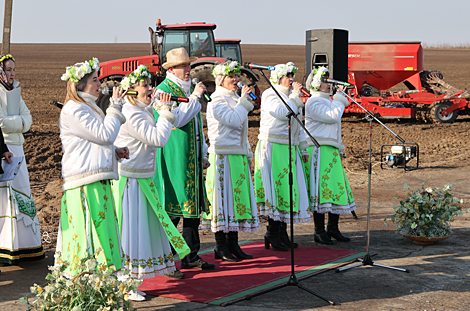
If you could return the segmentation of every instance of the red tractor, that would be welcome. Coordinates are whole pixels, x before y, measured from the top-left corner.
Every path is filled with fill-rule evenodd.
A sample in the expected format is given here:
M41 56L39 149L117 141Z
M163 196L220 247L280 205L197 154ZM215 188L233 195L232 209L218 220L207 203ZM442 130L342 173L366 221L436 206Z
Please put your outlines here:
M166 62L166 54L169 50L180 47L184 47L188 52L189 55L199 57L196 61L191 64L191 78L196 78L207 86L209 95L215 90L215 83L211 72L216 63L220 62L224 62L228 59L217 56L213 31L217 26L214 24L207 24L203 22L178 24L174 25L161 25L160 19L158 19L155 31L149 26L150 38L150 55L110 61L100 63L101 68L99 74L99 78L101 82L111 86L118 84L122 78L135 70L138 66L142 64L148 67L152 74L152 83L156 86L165 78L165 74L162 64ZM259 76L252 71L242 67L240 80L243 84L248 85L259 98L260 92L257 83Z
M348 49L348 82L354 87L348 90L348 94L366 109L383 118L415 118L427 122L453 123L459 114L470 114L469 91L457 89L444 82L442 73L435 71L423 71L423 51L420 42L350 42ZM352 102L344 112L354 114L364 114L363 110ZM408 90L396 91L389 90L401 82Z

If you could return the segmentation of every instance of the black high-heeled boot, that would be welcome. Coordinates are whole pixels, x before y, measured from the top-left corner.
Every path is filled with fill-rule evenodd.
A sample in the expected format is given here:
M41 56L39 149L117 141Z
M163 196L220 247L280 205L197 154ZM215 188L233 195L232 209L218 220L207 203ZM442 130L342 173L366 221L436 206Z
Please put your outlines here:
M238 232L234 231L230 231L230 232L226 234L227 240L227 245L230 252L237 257L238 260L249 259L253 259L253 256L249 254L246 254L240 247L238 243Z
M328 213L328 217L327 234L330 238L334 238L338 241L345 242L349 242L350 238L343 236L339 230L338 224L339 222L339 214Z
M265 235L264 239L265 241L265 248L269 250L271 244L273 248L273 250L278 251L288 251L288 247L281 242L280 237L280 226L281 222L279 221L274 221L273 219L269 218L268 219L269 223L268 230Z
M220 231L219 231L215 233L215 235L216 245L214 249L214 253L215 259L222 259L222 261L233 262L237 262L238 260L234 257L232 255L230 251L227 246L226 236L224 232Z
M289 248L291 248L291 241L287 232L287 224L283 222L281 222L280 229L280 236L281 242L287 246ZM294 243L296 242L293 243L295 249L296 248L298 247L298 243Z
M314 219L315 229L314 238L315 242L321 243L322 244L331 245L335 244L333 242L327 234L325 230L325 215L320 213L314 212Z

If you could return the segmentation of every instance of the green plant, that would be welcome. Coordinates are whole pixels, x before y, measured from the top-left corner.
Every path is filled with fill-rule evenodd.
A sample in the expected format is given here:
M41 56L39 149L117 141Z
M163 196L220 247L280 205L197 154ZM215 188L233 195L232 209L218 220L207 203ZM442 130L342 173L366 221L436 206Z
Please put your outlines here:
M399 201L399 205L394 207L395 214L391 217L391 221L395 223L397 231L404 235L412 235L426 237L442 237L451 234L451 222L455 221L455 216L462 216L462 205L463 201L453 196L451 192L452 188L451 184L445 184L442 190L438 188L433 189L429 187L425 188L422 182L421 188L413 191L409 190L405 199ZM405 184L403 189L409 189L409 185ZM399 199L395 198L396 202Z
M64 276L64 272L70 264L66 261L62 261L60 252L55 254L57 265L48 267L51 272L45 278L49 281L46 285L42 286L36 284L31 287L31 292L36 295L33 301L30 303L27 296L20 299L22 303L28 305L28 310L80 311L97 310L101 311L122 310L136 310L132 307L132 303L127 296L130 291L136 291L142 281L131 278L127 270L119 271L117 274L114 269L103 263L99 263L97 259L102 249L98 249L94 255L89 255L81 260L80 265L80 273L71 279Z

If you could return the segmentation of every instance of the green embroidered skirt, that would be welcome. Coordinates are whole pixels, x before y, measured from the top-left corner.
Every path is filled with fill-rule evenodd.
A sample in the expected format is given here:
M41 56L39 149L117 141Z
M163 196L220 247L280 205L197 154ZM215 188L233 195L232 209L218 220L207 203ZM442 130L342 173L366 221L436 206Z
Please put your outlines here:
M346 175L342 165L339 149L335 147L327 145L323 145L319 148L312 146L307 149L309 154L309 161L304 164L307 177L310 197L310 203L314 210L319 213L331 212L335 214L347 214L356 209L353 195Z
M125 269L129 269L133 277L141 279L153 277L171 272L176 270L175 263L170 246L170 242L181 258L185 257L190 251L183 238L161 205L156 187L152 178L129 178L121 176L119 181L113 181L113 193L115 197L118 220L121 235Z
M99 263L105 263L117 270L122 269L122 258L121 245L118 227L116 211L111 188L109 180L102 180L65 191L61 204L61 216L58 234L57 247L57 252L61 252L62 256L62 260L70 262L70 266L65 272L68 276L73 276L77 274L81 259L85 257L89 254L95 254L98 249L102 249L98 258Z
M257 202L260 206L260 214L265 215L275 220L290 223L290 210L289 177L289 145L268 142L259 140L255 152L255 190ZM293 223L311 222L310 210L306 182L299 150L297 146L293 146L292 153L293 187Z
M225 232L234 231L254 232L259 230L259 224L258 209L256 203L248 160L246 155L218 155L211 153L209 159L211 166L207 169L206 184L207 196L211 204L209 214L204 212L201 229L210 229L214 232L221 231Z

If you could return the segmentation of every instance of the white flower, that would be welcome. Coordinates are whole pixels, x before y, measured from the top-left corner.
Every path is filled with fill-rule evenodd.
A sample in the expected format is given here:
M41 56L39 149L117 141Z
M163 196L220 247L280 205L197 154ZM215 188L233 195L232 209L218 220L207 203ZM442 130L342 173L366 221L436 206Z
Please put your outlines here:
M228 67L230 71L233 71L236 67L238 64L236 61L233 61L229 63Z
M430 194L434 193L433 192L432 188L430 187L429 187L425 189L426 192Z
M77 82L80 80L87 74L98 71L100 69L99 64L99 62L97 58L93 58L92 60L83 62L81 63L76 63L76 64L72 66L66 67L66 73L62 75L61 79L65 81L69 80L67 79L72 79L72 81Z
M447 184L445 185L444 186L443 191L446 191L452 189L452 185L451 184Z
M237 61L226 61L228 62L218 64L213 68L212 72L212 76L215 78L219 75L223 75L240 74L241 72L240 67Z
M404 184L404 187L402 188L407 189L410 187L408 184Z
M91 73L92 69L88 63L84 63L82 64L84 65L80 66L80 70L84 72L86 74Z
M129 274L125 274L120 272L119 271L117 275L118 281L122 282L126 282L130 277L130 275Z
M129 77L125 77L124 80L123 78L120 84L121 88L125 89L125 90L130 88L130 84Z
M295 76L296 71L297 73L298 68L294 66L294 63L290 62L286 63L288 64L280 64L276 65L274 70L272 71L271 72L270 81L274 84L278 84L279 81L282 77L291 73Z
M97 261L93 259L88 259L86 262L87 268L90 270L94 270L92 269L96 268L97 264Z
M412 229L415 229L417 227L416 223L413 223L411 226Z
M70 76L68 72L64 73L61 77L61 80L66 81L70 78Z
M315 91L319 89L321 85L322 81L322 78L327 71L328 73L328 69L326 67L322 66L323 67L318 68L315 73L312 79L311 85L310 86L310 90L314 90Z

